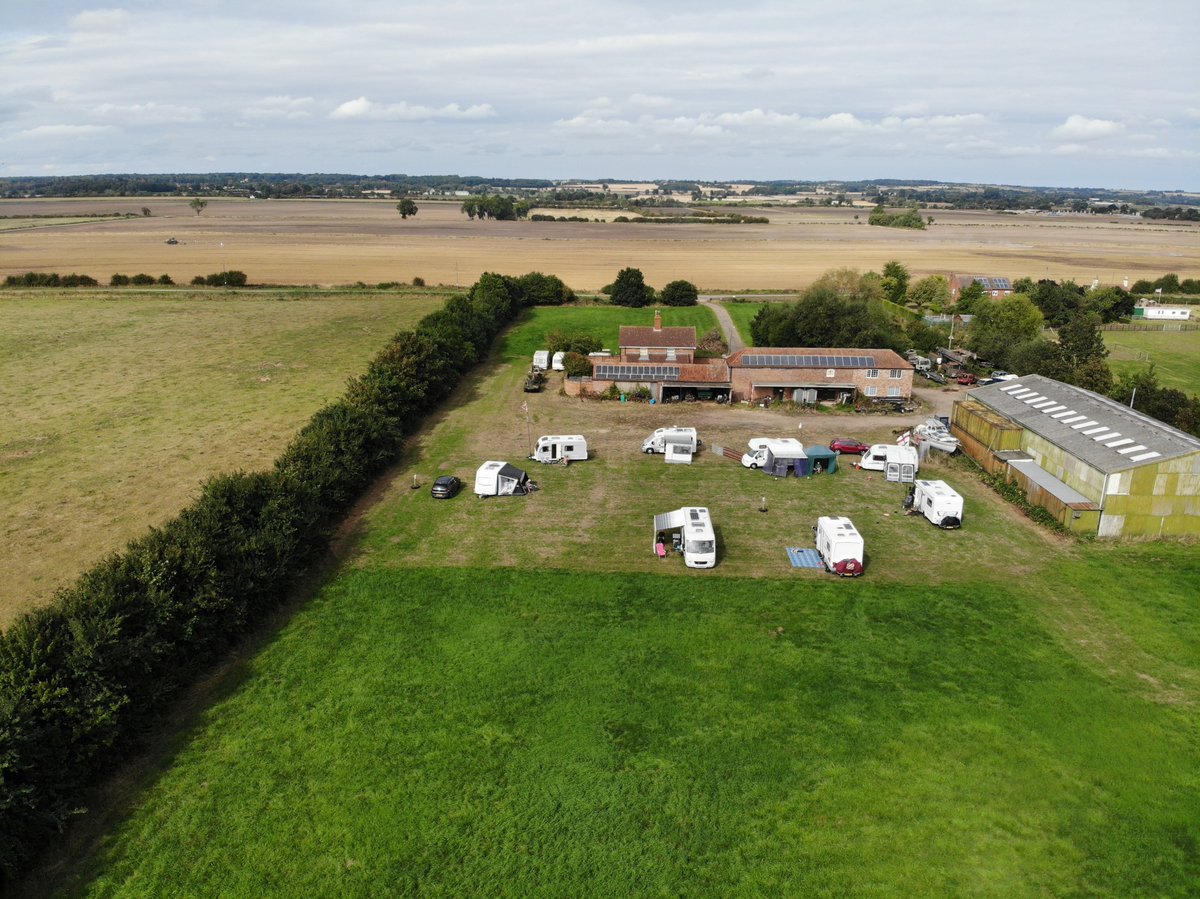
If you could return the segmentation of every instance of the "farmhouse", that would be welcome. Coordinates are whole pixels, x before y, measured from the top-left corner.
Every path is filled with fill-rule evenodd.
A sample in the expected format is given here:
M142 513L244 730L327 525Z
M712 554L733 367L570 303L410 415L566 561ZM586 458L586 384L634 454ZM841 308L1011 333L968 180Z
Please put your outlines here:
M767 347L742 349L726 357L730 370L733 399L753 402L769 397L775 400L792 400L809 404L821 401L850 402L858 395L870 398L901 400L910 398L912 393L913 366L890 349L832 348L788 348Z
M953 407L952 430L965 452L990 473L1000 473L1023 488L1029 501L1044 508L1069 529L1102 537L1200 535L1200 440L1093 392L1035 375L978 388Z
M656 310L653 327L621 326L619 334L620 359L622 363L636 364L641 363L678 363L689 364L693 362L697 346L696 327L663 327L661 311Z
M984 288L985 294L993 298L1001 298L1011 295L1014 291L1010 278L989 276L951 274L949 281L950 297L952 302L957 302L963 288L967 287L974 283L978 283Z

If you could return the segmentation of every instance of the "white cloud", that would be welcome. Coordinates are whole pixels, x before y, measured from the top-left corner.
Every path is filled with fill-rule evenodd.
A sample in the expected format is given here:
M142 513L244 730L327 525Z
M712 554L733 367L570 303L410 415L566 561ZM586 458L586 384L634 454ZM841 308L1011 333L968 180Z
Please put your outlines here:
M93 136L102 134L111 130L109 126L92 125L52 124L50 125L41 125L14 133L10 136L10 140L24 139L53 140L59 140Z
M69 22L71 28L77 31L115 33L125 30L132 18L129 12L120 8L107 9L85 10L72 17Z
M489 104L480 104L464 107L455 102L436 108L419 105L412 105L404 101L396 104L381 104L373 102L364 96L341 104L330 113L329 117L335 119L357 119L413 121L440 120L477 120L489 118L496 115L494 108Z
M1124 125L1115 121L1103 119L1090 119L1080 115L1071 115L1063 124L1052 130L1052 136L1057 139L1072 142L1100 140L1118 135L1124 131Z
M100 104L91 111L94 116L115 121L124 124L135 124L139 125L185 123L202 121L202 112L197 108L158 103L151 101L147 103L125 105L109 103Z
M273 120L294 120L307 118L311 116L311 111L317 101L312 97L294 97L282 95L266 97L244 108L241 112L242 117L248 119Z

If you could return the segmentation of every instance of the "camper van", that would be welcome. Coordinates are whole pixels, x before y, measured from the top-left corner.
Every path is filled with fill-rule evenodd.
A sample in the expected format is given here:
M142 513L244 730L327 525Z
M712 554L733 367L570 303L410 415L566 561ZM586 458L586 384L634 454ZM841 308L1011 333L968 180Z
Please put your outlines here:
M875 444L861 457L860 467L865 470L884 471L886 480L903 483L912 483L919 468L919 457L915 447L886 444Z
M564 367L565 351L556 351L551 358L551 366L553 371L564 371Z
M540 350L534 352L532 366L545 371L550 369L550 354L548 350Z
M686 566L693 568L710 568L715 566L716 558L716 541L715 534L708 508L703 507L687 507L654 516L655 547L659 547L661 538L669 532L677 530L681 532L679 542Z
M665 453L669 444L684 447L689 454L694 454L701 442L695 428L687 428L672 427L656 429L652 435L644 440L641 451L648 454L657 453Z
M843 577L850 577L862 575L864 568L865 549L863 539L851 521L845 517L820 517L813 529L815 534L816 548L827 571Z
M927 372L932 369L932 360L919 354L912 353L907 356L907 359L916 371Z
M588 459L588 448L586 438L580 435L563 436L559 435L548 435L539 437L533 454L529 459L545 463L566 463L571 461L584 460Z
M915 480L911 495L911 505L908 510L912 514L919 514L938 527L948 529L961 527L963 512L963 498L944 481Z
M742 456L741 462L744 467L755 469L761 468L775 474L775 468L782 468L784 476L789 468L795 468L795 462L806 458L802 442L794 438L773 439L769 438L753 438L749 442L750 451Z
M474 492L481 497L513 495L524 495L537 489L537 485L530 481L526 472L504 461L486 461L478 468L475 480Z

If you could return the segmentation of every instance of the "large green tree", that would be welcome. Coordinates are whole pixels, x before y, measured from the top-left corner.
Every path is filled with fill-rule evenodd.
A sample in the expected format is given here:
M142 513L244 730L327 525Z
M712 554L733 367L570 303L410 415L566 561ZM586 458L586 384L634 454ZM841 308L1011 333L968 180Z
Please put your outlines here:
M910 279L910 273L906 266L896 260L890 260L883 266L883 274L882 287L887 298L893 302L900 304L904 303Z
M907 295L908 302L920 308L943 308L949 301L949 287L946 277L939 275L931 275L921 279L910 286Z
M1044 324L1044 315L1026 295L1017 293L996 301L983 303L976 310L967 345L980 356L1004 368L1008 367L1010 354L1017 346L1038 337Z
M695 285L685 280L676 280L665 285L660 293L660 297L663 304L669 306L693 306L697 304L698 298L698 291Z
M626 267L619 272L611 288L611 300L614 305L630 307L641 307L646 305L650 302L652 295L652 289L645 284L644 277L639 268Z
M806 290L796 303L772 304L763 307L751 323L751 333L756 346L778 346L847 348L868 347L903 349L904 335L886 314L865 299L847 298L838 293L832 281L819 281Z
M404 198L395 206L402 219L407 219L407 217L416 215L418 211L418 207L414 200L410 198Z
M1109 354L1098 326L1099 315L1075 315L1058 328L1058 338L1064 359L1069 367L1074 370L1094 359L1103 361Z

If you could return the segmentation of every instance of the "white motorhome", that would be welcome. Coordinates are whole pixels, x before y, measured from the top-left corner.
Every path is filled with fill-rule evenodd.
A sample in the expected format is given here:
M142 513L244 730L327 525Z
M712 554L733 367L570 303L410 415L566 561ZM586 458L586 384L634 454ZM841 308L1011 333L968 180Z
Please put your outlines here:
M945 529L951 529L961 527L963 515L963 497L943 481L915 480L911 497L911 506L908 511L912 514L919 514L938 527Z
M701 442L695 428L689 428L669 427L656 429L652 435L645 439L642 445L642 451L647 454L658 453L666 453L668 444L684 447L689 454L694 454Z
M548 350L534 351L532 363L534 367L545 371L550 369L550 354Z
M859 576L864 572L865 546L863 539L849 518L828 516L818 518L817 523L813 528L817 550L827 571L843 577Z
M775 467L776 462L784 462L807 458L804 452L802 442L794 438L753 438L748 443L750 451L742 456L741 462L744 467L754 469L763 468L768 470Z
M564 367L565 351L558 351L553 354L551 361L551 366L554 371L563 371Z
M545 463L553 463L586 460L588 456L588 448L586 438L580 435L546 435L538 438L534 452L529 459Z
M527 473L504 461L486 461L478 468L475 480L474 492L481 497L512 495L525 495L538 487L529 479Z
M716 538L709 510L704 507L686 507L673 511L654 515L654 538L655 546L664 541L665 535L674 530L680 531L680 542L685 564L693 568L710 568L715 566L716 558Z
M916 448L909 446L901 446L890 444L877 444L871 446L867 452L862 455L859 467L866 470L883 471L885 475L885 480L903 483L912 483L919 468L919 457Z
M922 356L918 354L913 354L908 357L908 360L916 371L929 372L932 368L932 360L927 357Z

